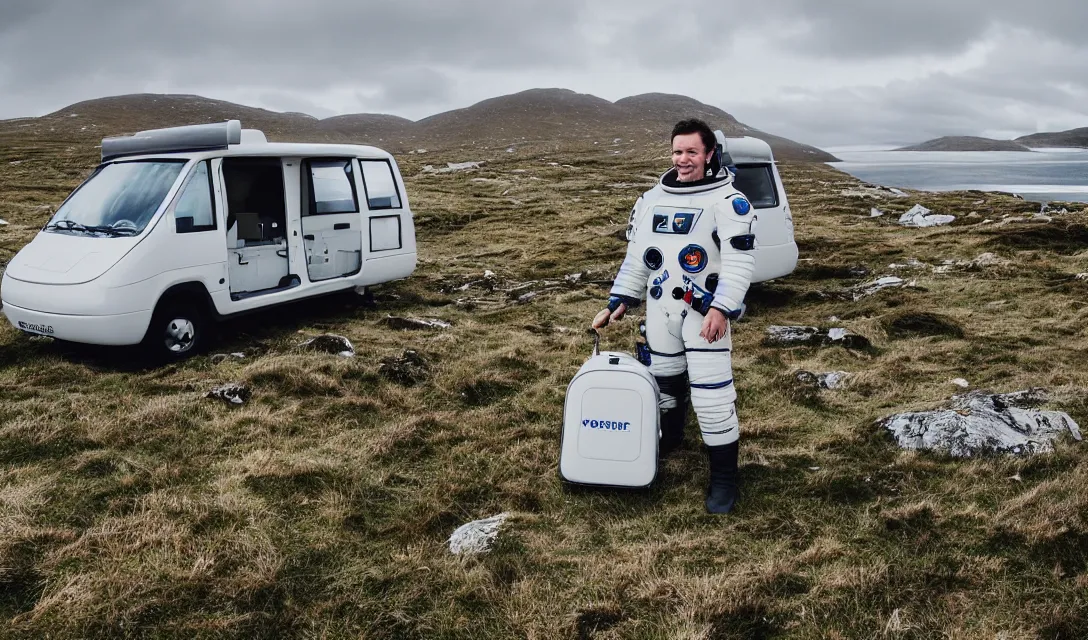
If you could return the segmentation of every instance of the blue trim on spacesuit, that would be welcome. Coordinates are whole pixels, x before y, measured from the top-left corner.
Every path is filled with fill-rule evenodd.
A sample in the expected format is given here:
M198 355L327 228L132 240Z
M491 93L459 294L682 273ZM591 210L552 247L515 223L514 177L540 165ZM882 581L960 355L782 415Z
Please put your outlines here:
M713 353L718 352L729 352L732 350L729 348L712 349L708 348L687 348L684 352L709 352Z
M629 308L635 308L641 304L641 300L633 297L619 294L614 294L609 297L607 308L614 313L618 308L620 304L624 304Z
M721 383L699 384L693 383L689 385L693 389L700 389L713 390L725 388L733 384L733 380L731 379Z
M701 431L702 434L707 435L723 435L728 433L732 431L737 428L734 426L727 429L719 431Z

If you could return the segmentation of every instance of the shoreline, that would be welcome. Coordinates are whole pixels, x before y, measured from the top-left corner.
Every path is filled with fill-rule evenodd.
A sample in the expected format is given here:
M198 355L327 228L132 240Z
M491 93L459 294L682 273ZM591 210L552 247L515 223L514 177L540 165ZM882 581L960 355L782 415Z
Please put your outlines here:
M835 152L842 160L825 164L863 181L884 186L934 193L969 191L1010 194L1035 202L1088 202L1088 149L1074 148L1039 149L1036 154L1002 151L906 151L870 149Z

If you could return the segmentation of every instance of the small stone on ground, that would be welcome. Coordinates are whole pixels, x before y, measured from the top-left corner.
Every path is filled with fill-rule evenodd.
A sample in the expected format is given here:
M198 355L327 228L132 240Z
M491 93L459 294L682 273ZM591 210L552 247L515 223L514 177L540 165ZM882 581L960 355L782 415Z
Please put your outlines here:
M243 404L251 397L251 393L247 386L240 383L228 383L216 387L209 391L204 397L219 399L229 403L238 405Z
M354 357L355 351L351 342L345 337L332 334L325 334L303 342L301 346L309 349L338 355L342 357Z
M436 319L420 318L412 318L392 316L388 316L381 321L389 327L394 329L405 330L449 329L452 325L448 322Z
M491 545L497 537L501 526L510 515L504 512L489 518L473 521L460 526L453 532L448 541L450 552L456 555L483 553L490 549Z

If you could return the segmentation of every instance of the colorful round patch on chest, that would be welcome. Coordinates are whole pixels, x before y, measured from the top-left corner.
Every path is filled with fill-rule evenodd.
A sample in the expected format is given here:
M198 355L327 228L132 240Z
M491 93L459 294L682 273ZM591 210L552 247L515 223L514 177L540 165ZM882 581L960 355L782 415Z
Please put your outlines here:
M706 267L708 260L708 256L706 250L700 246L692 244L685 247L680 253L678 257L681 268L688 273L699 273Z
M732 200L732 205L735 212L739 215L745 215L749 213L751 209L749 201L742 197L737 197Z

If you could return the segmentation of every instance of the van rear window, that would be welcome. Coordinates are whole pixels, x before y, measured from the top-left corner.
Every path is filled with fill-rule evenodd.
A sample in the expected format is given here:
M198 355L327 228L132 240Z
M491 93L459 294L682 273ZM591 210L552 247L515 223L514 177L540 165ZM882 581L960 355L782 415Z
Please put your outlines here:
M777 191L771 165L767 164L746 164L736 166L736 173L734 185L752 204L757 209L778 207Z
M360 164L363 172L364 184L369 210L392 209L402 208L395 180L390 163L384 160L368 160L360 159Z

